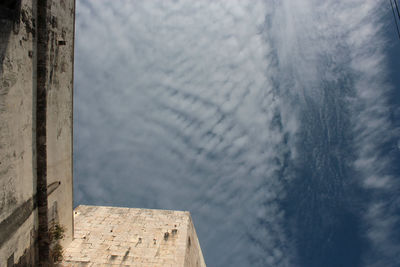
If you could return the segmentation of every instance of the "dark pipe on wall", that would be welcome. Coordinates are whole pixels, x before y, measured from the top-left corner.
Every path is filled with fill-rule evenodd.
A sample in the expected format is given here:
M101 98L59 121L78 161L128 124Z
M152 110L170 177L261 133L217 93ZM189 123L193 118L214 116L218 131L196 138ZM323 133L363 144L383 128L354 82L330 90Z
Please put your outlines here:
M36 141L37 163L37 196L38 218L38 238L39 260L39 266L48 266L50 262L50 251L49 250L50 242L48 230L48 221L47 176L47 137L46 132L47 124L46 120L47 102L47 81L48 37L47 21L48 1L46 0L37 0L37 94L36 117Z

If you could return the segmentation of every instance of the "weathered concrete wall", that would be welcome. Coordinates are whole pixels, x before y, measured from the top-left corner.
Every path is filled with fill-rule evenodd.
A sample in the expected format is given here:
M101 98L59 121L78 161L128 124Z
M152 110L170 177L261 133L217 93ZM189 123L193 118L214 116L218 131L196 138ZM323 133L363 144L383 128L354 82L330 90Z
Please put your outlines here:
M58 188L48 197L49 216L49 220L54 220L59 222L66 227L66 237L63 243L67 244L72 241L73 233L73 218L72 155L72 141L73 83L73 64L74 32L74 22L75 4L74 0L52 0L51 3L50 13L49 38L48 88L47 101L47 179L48 185L56 185L60 183Z
M189 212L180 211L158 210L93 206L80 206L75 209L75 239L65 250L64 261L59 265L64 267L71 266L140 266L163 267L187 267L192 266L205 267L201 251Z
M35 230L36 212L34 212L34 201L33 197L36 187L34 165L35 167L35 147L34 143L35 139L34 130L35 87L34 77L35 69L34 47L35 33L32 23L33 9L31 1L23 1L20 10L15 18L3 17L0 23L0 45L1 49L0 56L0 165L0 266L7 266L7 261L16 263L26 250L33 246L35 238ZM3 14L10 13L6 6L2 6Z
M37 225L36 194L36 137L35 133L36 87L36 1L28 0L23 0L17 6L15 15L13 10L15 1L2 1L0 5L0 266L19 262L23 264L35 259L35 245ZM48 93L48 125L47 129L48 139L48 188L51 193L49 197L49 219L55 218L66 227L67 242L71 240L73 227L72 216L72 95L74 0L53 0L50 7L49 44L49 60L48 65L49 73L48 82L50 86Z

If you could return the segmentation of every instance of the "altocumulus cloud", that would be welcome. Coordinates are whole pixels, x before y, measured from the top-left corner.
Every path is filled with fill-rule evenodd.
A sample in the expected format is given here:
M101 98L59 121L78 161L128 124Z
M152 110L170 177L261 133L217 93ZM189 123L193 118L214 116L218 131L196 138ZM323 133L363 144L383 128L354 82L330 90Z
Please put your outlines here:
M341 176L341 186L354 187L354 181L363 191L363 204L347 203L356 206L362 211L354 212L362 218L362 237L369 239L367 248L361 255L360 266L396 266L400 264L399 249L399 234L396 230L399 225L399 199L395 192L399 190L398 174L393 173L394 158L390 158L387 148L394 145L398 136L398 129L394 128L389 119L390 109L388 98L391 88L387 81L388 72L385 51L388 44L382 33L386 25L383 17L388 11L385 1L322 1L304 0L295 2L284 1L277 5L275 20L270 30L276 33L271 41L276 42L277 56L281 71L287 73L283 77L292 82L288 90L301 104L305 120L300 118L307 133L314 130L306 129L315 126L315 122L310 121L307 117L318 117L320 129L325 129L324 137L330 147L321 155L315 156L319 163L311 171L317 171L319 167L332 167L323 165L324 157L337 154L350 162L350 166L343 165L352 171L344 176L341 169L335 176ZM351 156L345 156L341 147L334 146L336 141L329 141L337 138L347 132L345 144L352 149ZM313 113L318 115L308 116L307 110L311 105ZM328 192L333 196L348 197L344 195L331 194L336 191L331 188ZM333 178L326 185L331 186L335 184ZM333 104L334 108L327 111L325 107ZM349 116L345 120L340 116ZM316 147L307 147L319 151Z
M397 266L399 262L399 239L393 238L398 221L398 197L392 195L399 188L394 175L389 169L393 161L380 150L394 139L396 132L388 119L387 94L391 89L385 81L385 41L379 33L387 10L382 10L380 1L365 0L333 1L302 0L294 1L105 1L90 1L78 0L77 4L75 78L75 203L188 210L192 212L207 263L211 266L305 266L304 249L313 250L315 248L299 248L299 241L308 230L301 229L308 211L318 206L323 214L331 216L330 204L344 209L355 198L345 196L354 188L368 195L368 201L360 201L359 210L348 209L350 213L360 219L360 235L369 243L354 266ZM322 220L317 226L323 232L331 226ZM298 175L298 169L309 169L312 175ZM313 200L302 195L312 195L310 188L319 192ZM301 215L294 215L293 207L299 208ZM337 161L339 167L329 167ZM296 187L303 180L305 186ZM391 193L391 198L381 197Z

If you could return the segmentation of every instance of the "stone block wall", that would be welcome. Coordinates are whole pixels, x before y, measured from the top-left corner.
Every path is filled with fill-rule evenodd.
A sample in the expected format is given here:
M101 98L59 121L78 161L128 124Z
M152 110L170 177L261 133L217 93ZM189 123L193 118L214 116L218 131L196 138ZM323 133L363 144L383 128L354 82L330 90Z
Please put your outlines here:
M189 212L181 211L141 209L97 206L87 206L81 205L75 209L74 215L75 219L75 239L65 249L64 261L59 264L60 267L81 266L133 266L164 267L206 267L199 243Z

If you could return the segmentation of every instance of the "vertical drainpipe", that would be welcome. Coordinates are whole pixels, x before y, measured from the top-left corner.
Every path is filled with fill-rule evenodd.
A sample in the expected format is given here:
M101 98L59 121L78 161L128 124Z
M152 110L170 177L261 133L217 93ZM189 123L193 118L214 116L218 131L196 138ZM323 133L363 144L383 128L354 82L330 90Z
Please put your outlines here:
M37 0L37 94L36 117L36 140L37 162L37 194L38 216L38 236L39 266L48 266L50 261L50 253L49 248L50 242L48 230L48 210L47 187L47 138L46 131L47 125L46 121L47 99L47 73L48 45L47 12L47 0Z
M72 217L72 241L74 238L74 194L74 167L73 169L74 163L74 111L74 80L75 70L74 66L75 54L75 30L76 24L75 26L76 12L76 0L74 0L73 11L73 23L72 54L72 96L71 94L72 99L71 104L72 102L71 113L72 111L71 118L71 150L71 163L72 183L71 182L72 190L72 211L71 209Z

